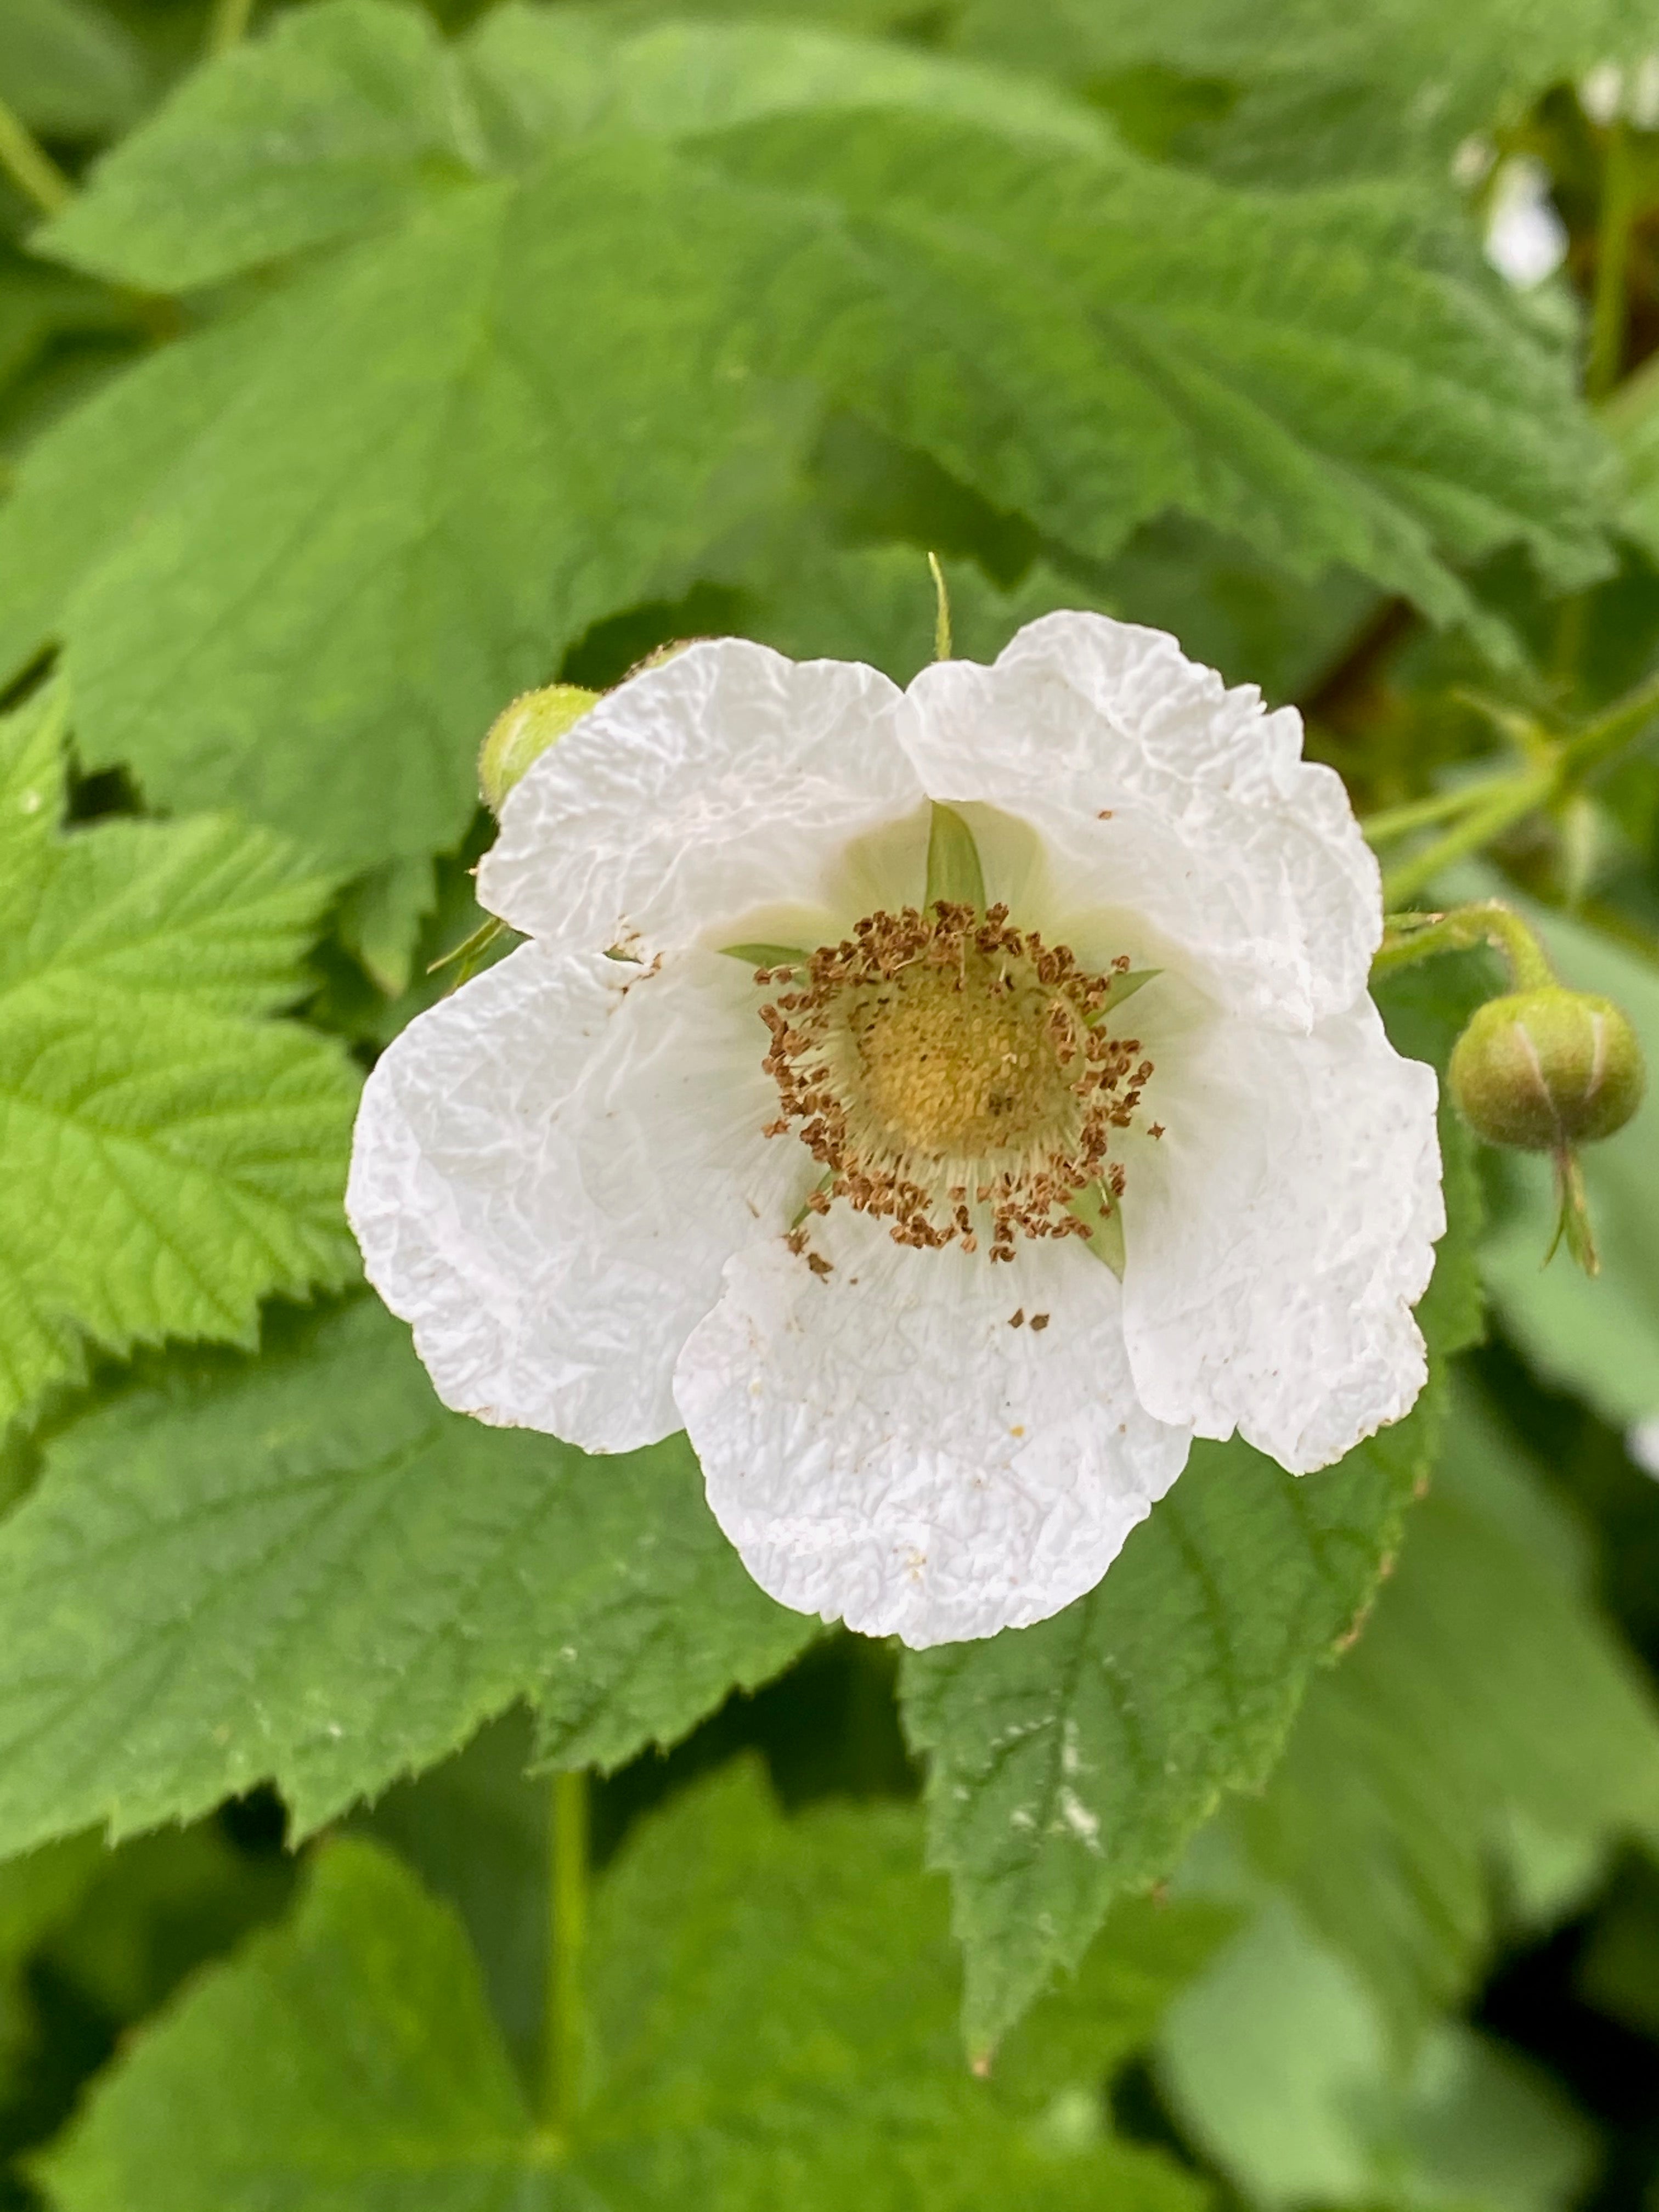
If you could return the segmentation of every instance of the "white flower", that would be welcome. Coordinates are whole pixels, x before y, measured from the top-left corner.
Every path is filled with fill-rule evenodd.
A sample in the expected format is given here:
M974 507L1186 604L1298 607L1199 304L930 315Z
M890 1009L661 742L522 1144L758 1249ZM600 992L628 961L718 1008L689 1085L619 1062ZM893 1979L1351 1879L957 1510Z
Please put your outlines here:
M1378 876L1334 772L1301 761L1299 719L1188 662L1169 636L1089 615L1054 614L1024 629L993 666L940 663L902 692L867 666L788 659L737 640L702 643L621 686L538 761L507 800L479 896L529 942L410 1025L380 1060L364 1093L347 1203L369 1272L453 1407L614 1453L688 1429L719 1521L761 1584L786 1604L922 1646L1042 1620L1091 1588L1183 1466L1192 1437L1241 1434L1297 1473L1323 1466L1410 1407L1425 1379L1425 1351L1413 1317L1443 1224L1432 1072L1394 1054L1365 990L1381 920ZM922 906L934 822L982 866L985 908Z

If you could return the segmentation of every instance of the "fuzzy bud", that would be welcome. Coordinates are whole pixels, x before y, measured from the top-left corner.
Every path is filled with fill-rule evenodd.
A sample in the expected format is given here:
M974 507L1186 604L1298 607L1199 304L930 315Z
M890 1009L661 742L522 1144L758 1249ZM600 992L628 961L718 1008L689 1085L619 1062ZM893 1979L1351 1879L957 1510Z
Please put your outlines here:
M492 812L498 815L507 796L538 756L560 738L599 702L599 694L574 685L556 684L520 695L495 719L479 750L478 775L481 794Z
M1552 984L1493 999L1478 1009L1454 1048L1449 1072L1452 1094L1462 1115L1477 1134L1492 1144L1560 1155L1574 1145L1607 1138L1629 1121L1643 1096L1646 1074L1636 1034L1624 1012L1608 999Z

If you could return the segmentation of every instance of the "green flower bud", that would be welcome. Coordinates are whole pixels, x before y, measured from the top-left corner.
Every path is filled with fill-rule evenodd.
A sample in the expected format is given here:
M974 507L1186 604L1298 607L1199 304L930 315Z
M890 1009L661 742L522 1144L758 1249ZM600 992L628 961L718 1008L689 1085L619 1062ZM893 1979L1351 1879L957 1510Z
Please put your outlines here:
M1452 1094L1464 1118L1479 1135L1493 1144L1561 1155L1574 1144L1606 1139L1630 1120L1643 1096L1646 1074L1636 1034L1623 1012L1608 999L1552 984L1493 999L1477 1011L1454 1048L1449 1072Z
M558 683L520 695L495 719L479 751L478 775L481 794L491 811L498 815L507 796L539 755L561 738L599 701L600 694L575 686Z

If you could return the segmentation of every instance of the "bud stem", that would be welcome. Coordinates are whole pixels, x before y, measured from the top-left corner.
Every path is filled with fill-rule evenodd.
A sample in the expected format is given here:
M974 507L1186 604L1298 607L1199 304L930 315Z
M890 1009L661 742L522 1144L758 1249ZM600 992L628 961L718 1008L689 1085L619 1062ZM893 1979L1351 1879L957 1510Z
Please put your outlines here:
M1538 937L1517 915L1498 901L1485 901L1437 914L1397 913L1386 918L1382 943L1372 963L1374 980L1437 954L1488 947L1503 955L1517 991L1540 988L1557 982L1555 973Z

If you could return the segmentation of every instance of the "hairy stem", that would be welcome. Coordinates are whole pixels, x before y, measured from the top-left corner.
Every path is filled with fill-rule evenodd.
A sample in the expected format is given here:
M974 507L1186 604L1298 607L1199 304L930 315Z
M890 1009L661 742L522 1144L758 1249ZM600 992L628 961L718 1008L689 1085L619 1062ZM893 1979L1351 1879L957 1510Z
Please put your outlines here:
M3 100L0 100L0 165L15 185L42 212L49 216L59 211L73 196L73 186L21 118Z
M1386 921L1383 941L1372 963L1373 981L1442 952L1474 950L1484 945L1500 952L1508 964L1516 990L1538 989L1556 982L1555 973L1540 940L1520 916L1498 901L1474 902L1439 914L1392 913Z

